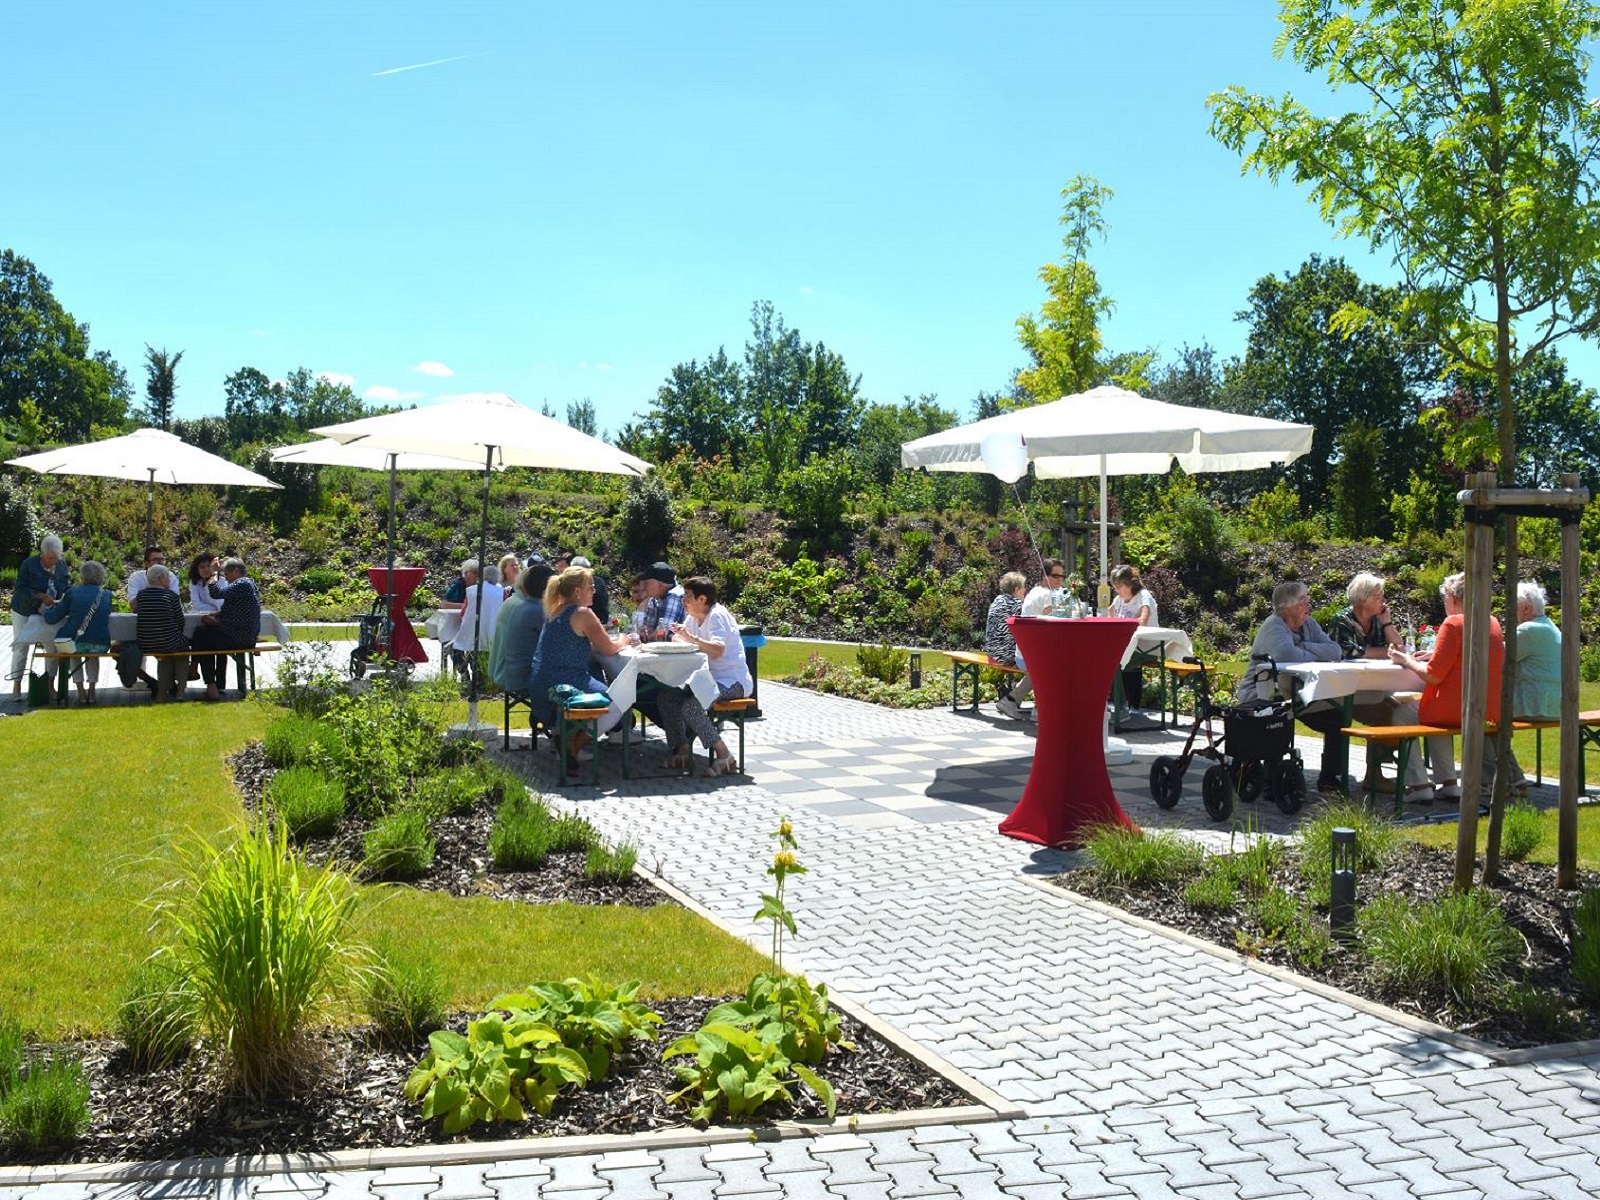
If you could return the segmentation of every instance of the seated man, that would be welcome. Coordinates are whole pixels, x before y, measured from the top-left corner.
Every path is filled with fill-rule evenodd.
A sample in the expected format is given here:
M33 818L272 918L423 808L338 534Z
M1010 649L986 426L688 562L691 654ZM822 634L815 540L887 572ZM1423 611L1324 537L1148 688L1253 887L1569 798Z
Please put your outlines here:
M134 571L127 580L125 592L131 611L138 612L137 597L148 585L149 568L157 564L165 564L165 556L163 548L159 546L149 546L144 549L143 567ZM179 594L179 583L176 576L168 571L167 576L169 589L175 594Z
M459 611L464 608L467 588L476 585L480 562L475 558L470 558L461 564L459 573L449 584L439 605L440 610Z
M1281 583L1272 591L1273 613L1264 621L1251 646L1250 664L1236 692L1238 704L1247 704L1262 699L1263 685L1273 677L1268 669L1270 663L1331 662L1342 660L1344 654L1310 614L1311 602L1305 583L1297 580ZM1343 792L1341 771L1347 760L1347 738L1341 732L1346 719L1342 700L1322 700L1297 708L1296 716L1303 724L1324 734L1323 749L1317 787L1324 792Z
M210 595L223 603L216 614L205 614L189 645L200 656L200 671L206 686L205 700L215 702L223 699L219 689L225 680L226 652L254 649L259 636L261 607L260 597L253 580L247 578L245 564L238 557L228 557L222 567L225 584L212 583L209 588ZM244 679L239 679L241 695L244 689Z
M646 598L644 622L638 631L643 641L666 640L672 636L671 627L685 620L684 589L678 584L674 569L666 562L656 562L639 575Z
M473 582L465 593L460 624L451 646L451 656L458 672L472 672L472 678L481 682L472 653L475 644L485 660L491 648L496 622L505 597L497 566L483 568L482 604L480 620L477 560L468 560L473 567L471 574Z

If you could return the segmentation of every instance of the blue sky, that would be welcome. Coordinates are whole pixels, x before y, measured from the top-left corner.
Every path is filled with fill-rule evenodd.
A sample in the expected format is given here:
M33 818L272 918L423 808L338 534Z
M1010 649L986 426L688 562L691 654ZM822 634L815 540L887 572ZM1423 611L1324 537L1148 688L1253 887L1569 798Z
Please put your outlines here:
M502 390L530 404L591 398L607 430L644 410L673 364L744 345L752 300L770 299L791 326L842 354L872 401L932 392L966 418L977 391L1002 389L1023 361L1013 322L1043 299L1037 268L1060 255L1060 188L1080 172L1112 188L1108 237L1091 259L1117 309L1105 332L1109 346L1162 353L1207 340L1226 356L1242 351L1245 328L1233 319L1257 277L1294 269L1309 253L1342 254L1368 279L1392 278L1386 263L1335 237L1298 192L1251 177L1207 134L1206 94L1232 83L1316 99L1319 83L1271 55L1278 6L1270 0L992 0L986 3L629 4L347 2L81 4L12 0L0 7L0 107L11 116L0 242L33 260L142 397L144 344L180 351L178 415L221 413L223 378L246 364L280 378L299 365L349 381L358 394L389 402ZM1576 375L1600 383L1594 349L1564 344Z

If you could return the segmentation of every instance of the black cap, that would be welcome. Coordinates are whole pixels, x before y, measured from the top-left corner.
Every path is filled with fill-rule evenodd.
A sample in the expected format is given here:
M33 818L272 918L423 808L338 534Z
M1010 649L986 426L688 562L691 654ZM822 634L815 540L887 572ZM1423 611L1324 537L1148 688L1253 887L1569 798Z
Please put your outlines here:
M675 572L669 564L657 561L640 574L642 579L662 582L670 586L675 585L677 581Z

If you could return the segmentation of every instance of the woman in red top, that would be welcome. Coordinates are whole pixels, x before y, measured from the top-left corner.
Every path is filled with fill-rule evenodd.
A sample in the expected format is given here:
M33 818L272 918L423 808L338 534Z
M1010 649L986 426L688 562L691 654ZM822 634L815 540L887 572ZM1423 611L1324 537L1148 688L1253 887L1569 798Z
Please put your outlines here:
M1458 726L1462 721L1464 629L1465 574L1447 576L1439 588L1447 617L1439 629L1434 649L1428 656L1409 655L1397 647L1389 647L1389 658L1422 676L1425 687L1418 700L1416 718L1403 715L1407 705L1397 710L1396 723L1409 723L1412 719L1427 724ZM1461 795L1454 757L1454 738L1446 736L1426 738L1427 752L1439 799L1459 801ZM1495 724L1499 719L1500 690L1504 653L1502 632L1497 619L1490 615L1487 721Z

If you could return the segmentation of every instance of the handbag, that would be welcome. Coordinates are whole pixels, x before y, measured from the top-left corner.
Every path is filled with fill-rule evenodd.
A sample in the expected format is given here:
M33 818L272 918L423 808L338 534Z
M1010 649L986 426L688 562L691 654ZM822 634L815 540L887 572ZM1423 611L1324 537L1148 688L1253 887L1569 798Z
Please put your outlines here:
M565 709L606 707L610 705L610 696L604 692L584 692L572 685L560 684L551 688L548 694L548 699L559 707Z
M27 707L32 708L48 707L51 702L52 692L50 672L30 672L28 678Z
M58 654L73 654L77 652L77 640L83 636L100 605L101 599L106 593L103 589L98 593L94 602L78 628L76 635L72 638L57 638L54 642L54 651Z

